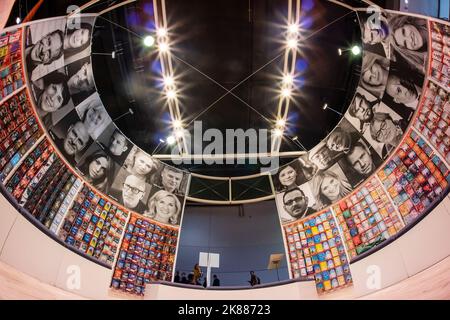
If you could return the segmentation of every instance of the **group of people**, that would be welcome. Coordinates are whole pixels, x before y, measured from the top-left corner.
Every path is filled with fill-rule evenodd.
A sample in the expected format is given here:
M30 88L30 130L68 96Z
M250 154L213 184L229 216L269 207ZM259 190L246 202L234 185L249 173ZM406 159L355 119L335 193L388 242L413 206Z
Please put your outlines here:
M198 262L194 267L192 272L191 272L186 276L186 272L182 272L180 276L180 271L176 271L174 278L174 282L177 283L196 285L200 285L206 288L207 286L207 282L206 277L203 277L203 276L203 272L199 266ZM216 287L220 286L220 280L216 274L213 275L213 280L211 284L211 285Z

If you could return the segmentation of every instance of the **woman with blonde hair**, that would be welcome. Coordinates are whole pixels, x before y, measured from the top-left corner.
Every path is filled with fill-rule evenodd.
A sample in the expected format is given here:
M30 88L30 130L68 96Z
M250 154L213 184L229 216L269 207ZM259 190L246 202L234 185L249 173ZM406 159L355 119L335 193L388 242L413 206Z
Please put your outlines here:
M163 223L175 225L178 224L178 221L181 210L181 204L177 197L173 194L164 190L160 190L151 197L149 201L149 209L143 215Z
M361 77L361 82L362 87L378 98L382 97L386 88L387 81L389 73L390 62L386 59L376 55L372 54L367 54L364 56Z
M312 187L315 198L317 202L316 205L317 206L316 210L319 210L341 199L350 193L352 189L348 181L344 180L335 173L330 171L326 171L324 172L318 172L312 181Z

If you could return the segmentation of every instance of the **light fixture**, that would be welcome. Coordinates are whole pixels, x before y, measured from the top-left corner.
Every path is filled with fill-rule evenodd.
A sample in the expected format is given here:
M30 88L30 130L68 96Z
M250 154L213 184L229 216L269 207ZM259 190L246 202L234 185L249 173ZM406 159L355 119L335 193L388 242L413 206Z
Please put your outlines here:
M165 53L163 52L167 52L169 50L169 46L168 43L164 42L160 42L162 43L159 43L159 51Z
M298 140L298 137L296 136L292 138L292 141L294 141Z
M18 17L16 19L16 24L20 24L21 23L21 19L22 18Z
M288 32L291 34L296 34L298 32L299 28L298 24L294 23L291 23L288 27Z
M151 36L149 35L144 38L144 45L147 47L152 47L154 45L155 41L155 39Z
M323 106L323 110L326 110L328 108L328 104L326 102Z
M174 136L168 136L166 140L167 144L172 145L176 142L176 140Z
M173 77L169 76L165 76L164 79L164 85L167 87L172 86L174 84L174 80Z
M279 137L281 137L283 135L283 131L282 130L277 128L278 129L274 129L273 132L274 136Z
M287 74L283 76L283 83L287 85L289 85L293 83L293 76L289 74Z
M291 49L293 49L297 47L298 43L296 39L289 39L287 43L287 46Z
M181 138L183 135L184 134L182 129L177 129L175 133L176 137Z
M338 51L339 56L342 56L343 52L341 48L339 48Z
M289 88L286 88L282 89L281 95L285 98L287 98L291 96L291 90Z
M353 46L351 50L352 54L356 56L360 54L361 53L361 49L360 47L355 45L356 46Z
M159 37L163 37L167 35L167 29L163 28L165 27L161 27L157 29L157 36Z
M175 99L176 97L176 92L173 90L168 90L166 94L167 96L167 98L171 99Z
M286 123L284 119L278 119L276 123L278 127L284 127Z
M173 127L176 128L181 128L182 124L180 120L174 120L173 123Z

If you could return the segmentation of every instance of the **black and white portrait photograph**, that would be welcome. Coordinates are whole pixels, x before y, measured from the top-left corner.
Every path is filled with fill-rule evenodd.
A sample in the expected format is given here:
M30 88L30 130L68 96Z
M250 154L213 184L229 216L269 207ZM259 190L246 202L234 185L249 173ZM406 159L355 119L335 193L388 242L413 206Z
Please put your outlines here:
M327 169L339 160L341 153L328 148L326 141L322 141L308 152L309 161L315 165L317 169L322 171Z
M358 140L339 162L339 164L348 181L352 186L354 188L369 177L370 177L375 170L382 162L381 158L371 145L370 145L363 139Z
M65 67L67 76L68 76L67 85L71 96L75 106L79 104L95 92L95 86L93 73L90 56L70 64Z
M365 52L363 57L362 66L360 85L374 96L377 98L382 98L385 91L389 73L390 61L386 58L376 54L369 52Z
M275 190L277 193L285 191L288 189L304 184L307 180L303 172L302 167L302 163L297 159L277 169L276 173L272 174L272 179L274 186Z
M103 149L111 156L118 165L123 166L130 153L134 148L134 146L115 124L111 123L97 139L97 141L101 144ZM130 161L129 165L132 165L133 161L130 157Z
M26 72L30 81L35 81L52 72L63 67L64 63L63 55L64 53L64 34L66 19L64 18L58 18L56 19L32 24L25 28L25 60Z
M386 57L395 61L401 58L415 70L423 74L426 72L428 51L428 27L426 19L404 15L389 13L388 14L382 13L372 13L360 12L363 41L365 45L365 49L371 52L380 54L380 48L382 47Z
M72 110L74 109L74 105L70 95L69 89L67 85L67 75L65 72L64 68L54 71L40 79L33 81L31 87L36 107L36 110L41 120L46 128L50 128L59 121Z
M353 189L347 178L338 163L337 163L325 171L319 171L309 183L311 190L316 202L315 206L315 210L318 211L336 202L349 194Z
M159 161L151 157L151 155L147 153L138 147L134 145L129 152L123 166L128 172L145 181L150 184L154 184L158 180L157 176L160 170L160 165ZM114 145L110 144L108 148L111 146L114 151L119 152L124 149L124 144L125 140L123 140L124 136L119 131L115 131L115 136L110 137L115 140L109 141L118 145Z
M99 191L108 194L116 173L116 166L112 157L102 150L101 146L94 142L87 150L77 165L77 169L82 173L84 180L90 184Z
M76 18L68 19L65 30L64 39L64 60L66 65L71 63L77 60L87 57L90 53L90 48L95 17L91 16L79 16L79 14Z
M112 120L106 110L97 92L96 92L86 99L80 104L76 106L76 110L81 120L85 126L89 134L93 139L97 139L104 131L111 122L112 124Z
M294 187L285 191L281 193L276 194L276 203L279 215L282 223L286 223L294 221L305 217L315 212L316 202L313 195L311 189L310 191L309 183L302 184L304 185Z
M159 169L155 176L154 182L154 186L159 189L167 191L176 195L182 196L186 194L187 189L188 185L189 175L188 173L163 163L159 163Z
M180 225L181 216L183 209L184 201L184 197L176 195L168 191L154 188L148 200L147 210L145 211L144 216L152 219L159 222L172 225Z
M49 133L64 156L73 166L78 163L88 148L93 142L85 126L74 109L72 111L50 129Z
M147 209L147 202L149 194L151 190L152 186L140 177L134 175L129 173L125 168L120 168L116 174L113 183L109 192L109 195L114 199L125 206L126 208L134 211L138 213L143 214Z

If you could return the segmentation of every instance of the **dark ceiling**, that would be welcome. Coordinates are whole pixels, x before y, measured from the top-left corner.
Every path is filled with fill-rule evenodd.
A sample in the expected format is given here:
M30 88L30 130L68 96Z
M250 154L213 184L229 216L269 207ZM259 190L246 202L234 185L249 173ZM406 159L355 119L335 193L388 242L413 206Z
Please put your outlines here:
M180 106L185 124L194 120L202 120L203 128L232 129L270 129L277 110L277 89L282 68L284 19L287 14L287 0L166 0L166 6L177 84L180 91ZM134 114L128 114L116 121L116 125L136 144L150 153L170 153L169 147L159 141L170 135L169 114L162 95L159 66L155 49L142 47L142 37L155 31L151 16L151 0L133 2L104 15L96 21L92 52L93 65L97 88L108 111L114 120L132 108ZM354 94L359 77L361 59L345 53L341 58L337 53L337 48L347 48L360 42L360 30L353 12L324 0L303 0L302 5L300 50L297 59L297 85L294 101L290 106L288 128L280 151L293 151L302 150L300 144L288 139L294 137L307 149L312 148L333 129L341 117L337 114L321 108L324 103L343 113ZM259 165L187 166L191 171L205 174L230 176L257 173ZM42 7L34 19L48 16L64 14L63 0L51 8ZM229 94L214 104L226 91L204 75L206 75L229 90L253 73L255 73L233 91L242 101ZM88 10L94 12L120 1L102 1ZM116 59L94 53L108 53L112 51L118 52ZM360 1L346 1L355 6L363 6ZM71 4L81 4L86 1L64 1ZM34 1L27 1L28 10Z

